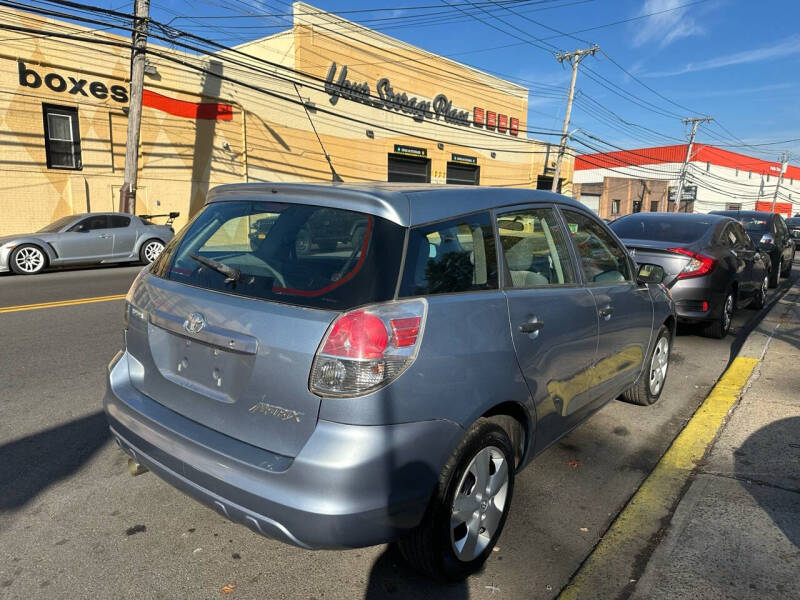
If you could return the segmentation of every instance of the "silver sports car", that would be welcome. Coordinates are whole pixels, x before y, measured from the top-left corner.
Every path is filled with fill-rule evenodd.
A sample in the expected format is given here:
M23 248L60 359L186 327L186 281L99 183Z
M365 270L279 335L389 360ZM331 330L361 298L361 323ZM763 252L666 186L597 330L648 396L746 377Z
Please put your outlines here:
M63 217L34 233L0 237L0 272L12 271L18 274L36 274L48 267L81 264L115 263L139 261L148 264L155 260L166 244L175 235L171 223L178 214L158 215L168 217L166 225L157 225L148 220L154 216L136 216L124 213L87 213Z

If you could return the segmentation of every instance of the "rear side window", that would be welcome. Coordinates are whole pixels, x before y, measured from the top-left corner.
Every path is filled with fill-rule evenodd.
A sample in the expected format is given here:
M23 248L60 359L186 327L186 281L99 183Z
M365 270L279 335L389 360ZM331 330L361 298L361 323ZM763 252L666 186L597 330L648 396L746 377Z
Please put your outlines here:
M602 226L592 218L570 210L564 210L564 215L579 257L586 281L590 283L611 283L631 280L631 271L626 252Z
M506 287L523 288L547 285L574 284L576 281L568 249L568 243L564 238L552 208L524 210L500 215L497 220L498 232L503 254L510 278L510 283L506 283Z
M412 228L410 232L405 267L400 290L400 297L497 289L497 260L491 218L487 212L465 216L444 222Z
M69 231L90 231L108 228L109 224L107 215L95 215L84 219L72 227Z
M113 215L109 216L110 224L110 228L124 228L130 226L130 218L128 217Z
M167 247L155 265L153 272L158 276L199 287L244 296L332 310L346 310L360 305L392 299L397 282L405 228L375 216L346 210L302 204L234 201L207 205L180 235L178 240ZM209 260L239 273L234 279L213 267Z

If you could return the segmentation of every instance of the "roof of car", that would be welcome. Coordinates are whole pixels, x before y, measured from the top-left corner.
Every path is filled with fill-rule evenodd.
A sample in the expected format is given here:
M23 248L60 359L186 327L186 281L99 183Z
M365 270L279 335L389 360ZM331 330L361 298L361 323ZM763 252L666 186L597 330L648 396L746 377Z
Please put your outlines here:
M765 218L775 213L764 211L751 211L729 210L723 211L714 211L709 214L714 214L735 217L741 216L748 217L760 217Z
M307 203L359 211L382 217L403 226L408 226L435 221L452 216L498 207L541 202L557 202L586 210L580 203L565 196L547 191L518 188L390 183L346 184L340 183L320 184L298 183L250 183L222 185L210 191L207 202L239 200L268 200L273 199L285 202Z
M706 213L680 213L658 212L641 212L624 215L613 222L615 223L633 217L663 221L667 219L675 221L696 221L707 220L711 222L725 220L730 220L730 217L722 214Z

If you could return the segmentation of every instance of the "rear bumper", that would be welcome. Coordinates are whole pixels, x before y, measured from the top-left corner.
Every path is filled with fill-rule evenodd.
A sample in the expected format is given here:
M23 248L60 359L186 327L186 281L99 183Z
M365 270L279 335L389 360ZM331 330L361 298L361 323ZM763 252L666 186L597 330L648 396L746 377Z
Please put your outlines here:
M679 280L670 288L675 302L676 314L679 320L685 322L697 322L713 320L721 318L725 297L725 290L716 291L711 275L689 279ZM707 310L702 310L702 303L707 302Z
M383 543L398 538L420 522L444 464L465 431L457 424L442 420L409 423L387 426L358 426L322 421L299 454L293 458L275 454L213 431L170 410L137 391L129 382L127 354L121 351L110 365L104 407L113 436L124 451L169 483L232 520L246 525L259 534L305 548L353 548Z

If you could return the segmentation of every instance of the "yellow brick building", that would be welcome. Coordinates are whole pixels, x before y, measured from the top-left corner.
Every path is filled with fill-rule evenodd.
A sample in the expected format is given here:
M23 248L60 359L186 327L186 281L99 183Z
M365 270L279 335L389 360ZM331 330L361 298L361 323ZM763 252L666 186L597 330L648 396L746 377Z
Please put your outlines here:
M527 137L527 89L360 26L302 3L295 3L292 29L214 54L203 55L171 48L151 37L148 48L137 196L137 215L180 211L179 227L202 205L209 188L223 183L253 181L332 181L332 166L343 181L429 181L548 189L557 147ZM123 174L126 137L130 54L129 39L17 11L10 25L74 37L4 32L0 60L0 235L35 230L62 216L73 213L116 210ZM562 168L564 191L568 194L572 178L571 156Z

